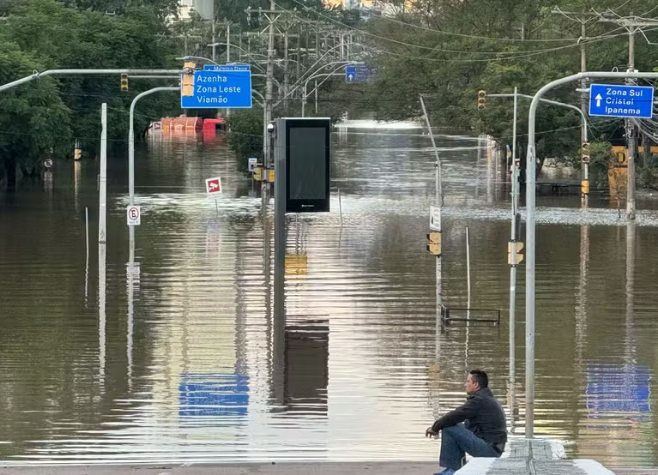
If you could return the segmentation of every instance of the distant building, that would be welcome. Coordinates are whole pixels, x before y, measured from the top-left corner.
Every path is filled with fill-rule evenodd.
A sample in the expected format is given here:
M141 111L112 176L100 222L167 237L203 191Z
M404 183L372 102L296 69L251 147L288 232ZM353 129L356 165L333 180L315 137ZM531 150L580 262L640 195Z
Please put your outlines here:
M389 14L393 14L400 11L402 8L401 2L394 2L383 0L324 0L325 5L329 7L341 7L345 9L356 9L373 10L379 13ZM416 0L405 0L403 8L408 10L412 8Z
M192 12L195 12L205 19L210 20L214 17L213 8L214 10L213 0L179 0L179 12L178 10L179 19L184 20L189 19Z

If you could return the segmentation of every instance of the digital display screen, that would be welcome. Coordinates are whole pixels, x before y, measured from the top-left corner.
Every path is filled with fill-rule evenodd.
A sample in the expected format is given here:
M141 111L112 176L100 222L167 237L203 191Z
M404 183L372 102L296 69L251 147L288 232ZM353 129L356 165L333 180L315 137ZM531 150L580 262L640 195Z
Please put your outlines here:
M289 131L289 179L288 200L324 200L327 196L327 156L326 129L322 127L291 127Z

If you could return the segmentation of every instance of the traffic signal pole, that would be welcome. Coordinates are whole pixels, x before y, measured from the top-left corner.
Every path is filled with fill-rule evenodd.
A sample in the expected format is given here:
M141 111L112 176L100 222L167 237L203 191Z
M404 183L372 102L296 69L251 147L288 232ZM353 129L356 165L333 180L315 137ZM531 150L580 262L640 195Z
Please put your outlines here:
M179 75L183 72L179 69L169 69L167 70L157 69L72 69L56 69L44 71L40 73L36 72L30 75L0 86L0 92L4 91L29 82L48 76L79 75L119 75L123 74L132 75Z
M581 129L581 147L583 150L581 162L582 162L582 173L581 192L583 196L583 204L587 208L587 199L589 192L589 161L583 158L587 156L584 152L588 145L588 126L587 111L574 105L564 103L557 101L550 100L541 98L540 102L569 109L578 113L581 117L582 124ZM486 94L486 96L491 97L509 98L514 96L515 100L522 98L532 100L534 96L518 93L518 91L513 94ZM514 124L518 123L517 122L518 107L514 117ZM478 108L480 108L480 98L478 98Z
M423 97L421 94L419 98L424 117L433 148L435 157L435 206L438 210L438 219L433 230L438 232L428 234L429 242L428 247L431 252L436 255L435 262L436 288L435 296L436 300L436 340L435 357L438 361L440 354L440 334L442 322L442 250L441 235L442 231L441 214L441 210L443 202L442 179L442 170L440 158ZM434 221L434 214L431 210L431 220ZM436 241L438 236L438 244Z
M528 133L527 173L526 214L526 241L527 245L526 256L526 393L526 411L525 434L526 438L534 438L535 374L535 340L536 286L535 276L536 266L536 127L536 117L539 104L543 96L557 87L576 81L594 78L621 79L658 79L658 73L620 72L586 72L572 75L556 80L547 84L536 93L532 101L529 112Z

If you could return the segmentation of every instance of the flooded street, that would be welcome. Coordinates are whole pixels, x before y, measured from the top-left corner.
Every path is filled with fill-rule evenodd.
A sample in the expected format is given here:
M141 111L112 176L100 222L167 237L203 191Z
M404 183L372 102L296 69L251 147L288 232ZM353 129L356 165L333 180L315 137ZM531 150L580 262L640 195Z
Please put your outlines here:
M501 325L455 323L436 340L435 261L425 248L434 189L433 151L421 128L354 128L338 130L333 136L332 213L290 217L288 235L286 370L281 382L272 376L272 248L264 239L272 236L273 204L263 213L260 196L248 178L237 172L235 158L225 145L189 141L149 143L137 152L136 203L142 207L142 223L136 230L137 271L128 268L127 175L125 153L109 159L107 265L104 283L98 260L96 162L56 164L51 181L0 198L0 460L1 464L285 461L436 460L440 444L422 437L435 416L462 403L465 372L476 367L485 369L517 435L523 435L524 351L524 266L520 265L517 313L517 384L508 384L509 272L506 253L510 233L509 186L476 137L452 135L439 136L444 177L443 304L456 309L467 307L466 227L470 231L471 308L502 313ZM536 434L566 442L569 456L596 459L610 467L646 467L658 464L654 368L657 364L658 213L652 201L641 202L637 225L627 226L607 202L593 200L591 210L581 210L578 196L538 196ZM224 193L216 202L206 197L204 179L221 175ZM90 215L90 252L87 258L85 239L85 207ZM515 393L514 414L508 411Z

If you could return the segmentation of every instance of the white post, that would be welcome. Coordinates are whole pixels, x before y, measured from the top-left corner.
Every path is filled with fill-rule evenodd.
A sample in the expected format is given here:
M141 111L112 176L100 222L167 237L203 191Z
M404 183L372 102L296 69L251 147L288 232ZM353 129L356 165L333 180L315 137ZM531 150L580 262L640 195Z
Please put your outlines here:
M510 400L510 413L512 417L512 431L514 428L514 414L515 396L515 330L516 320L515 316L516 298L517 271L516 264L516 253L513 248L511 255L510 276L509 330L509 377L510 393L512 396ZM512 208L511 229L511 242L515 242L518 240L517 231L517 219L519 194L518 190L519 170L517 159L517 132L518 110L518 88L515 87L514 98L513 135L512 158L511 193Z
M101 122L102 126L100 148L100 162L99 185L99 230L98 239L99 243L106 243L106 223L107 201L107 104L103 102L101 112Z

